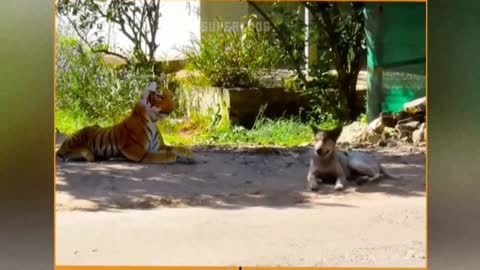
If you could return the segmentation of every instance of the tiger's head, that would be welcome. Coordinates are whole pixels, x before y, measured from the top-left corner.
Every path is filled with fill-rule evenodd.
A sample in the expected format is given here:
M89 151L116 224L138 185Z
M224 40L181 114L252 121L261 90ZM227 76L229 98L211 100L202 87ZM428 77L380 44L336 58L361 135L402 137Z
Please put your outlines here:
M144 107L148 116L155 122L164 118L171 114L175 108L174 97L172 92L166 88L159 88L157 82L153 81L146 87L144 91L140 102Z

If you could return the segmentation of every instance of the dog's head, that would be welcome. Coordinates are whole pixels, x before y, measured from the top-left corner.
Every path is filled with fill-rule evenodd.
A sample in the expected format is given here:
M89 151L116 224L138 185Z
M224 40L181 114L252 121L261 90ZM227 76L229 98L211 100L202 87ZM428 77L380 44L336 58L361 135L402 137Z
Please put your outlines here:
M327 158L333 155L335 151L336 143L342 131L342 126L339 126L333 129L327 130L318 128L317 126L311 125L311 127L314 133L315 138L314 147L314 151L316 155L323 158Z

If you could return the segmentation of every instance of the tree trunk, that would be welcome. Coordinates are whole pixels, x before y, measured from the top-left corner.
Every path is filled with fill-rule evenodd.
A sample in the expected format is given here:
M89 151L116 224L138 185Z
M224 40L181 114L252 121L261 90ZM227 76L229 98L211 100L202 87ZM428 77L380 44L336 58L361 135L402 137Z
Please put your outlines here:
M362 111L359 105L358 100L358 96L356 88L357 84L358 76L358 72L355 72L350 74L349 78L347 79L347 83L348 87L347 92L348 98L347 96L349 111L349 120L354 121L358 118Z
M351 73L343 73L339 74L338 81L338 88L341 105L342 118L345 120L355 121L362 112L361 107L359 106L357 93L356 88L358 76L358 72L354 71Z

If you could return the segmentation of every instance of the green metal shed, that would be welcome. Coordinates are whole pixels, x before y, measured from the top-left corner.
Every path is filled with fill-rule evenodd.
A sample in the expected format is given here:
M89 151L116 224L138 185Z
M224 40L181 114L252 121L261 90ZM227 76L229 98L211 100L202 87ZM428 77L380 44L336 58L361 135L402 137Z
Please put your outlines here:
M425 3L367 3L365 10L366 25L368 82L367 93L367 117L369 121L373 120L382 112L397 112L402 110L404 103L426 95L426 7Z

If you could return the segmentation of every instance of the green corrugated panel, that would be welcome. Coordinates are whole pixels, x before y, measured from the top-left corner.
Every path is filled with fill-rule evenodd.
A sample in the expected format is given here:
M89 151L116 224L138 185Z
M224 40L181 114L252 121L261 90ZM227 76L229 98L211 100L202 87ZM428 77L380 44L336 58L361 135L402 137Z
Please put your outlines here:
M425 95L425 42L426 38L425 23L425 5L422 3L389 3L384 5L383 20L383 61L384 71L382 83L383 83L383 94L382 111L393 112L397 112L403 110L403 104L417 98ZM388 76L394 74L396 76ZM407 64L410 62L414 64Z
M398 112L402 110L405 103L417 98L424 96L426 91L425 86L426 86L425 73L425 64L404 66L384 69L383 75L382 88L383 101L382 102L382 111L387 112Z
M391 88L387 90L387 94L382 104L382 111L387 112L398 112L402 110L404 103L408 102L418 97L418 92L416 89L398 88Z
M369 3L364 10L365 20L365 29L367 52L367 66L368 70L367 93L367 100L366 111L368 122L376 118L381 109L381 92L382 87L380 74L374 71L380 65L382 56L379 37L381 33L379 27L381 26L380 21L380 16L377 16L377 7L381 5L377 3Z
M426 45L425 10L425 3L384 3L383 8L382 35L384 51L383 52L383 64L403 62L409 60L425 58Z
M426 39L425 16L425 3L386 3L380 4L383 12L379 13L372 12L379 7L378 3L367 4L366 12L367 54L367 60L369 68L369 81L381 81L379 87L369 83L369 99L378 99L374 101L368 101L367 111L376 112L380 110L386 112L397 112L402 110L404 103L425 95L425 44ZM378 63L372 68L373 61L370 59L376 59ZM372 115L368 118L371 122L377 115Z

